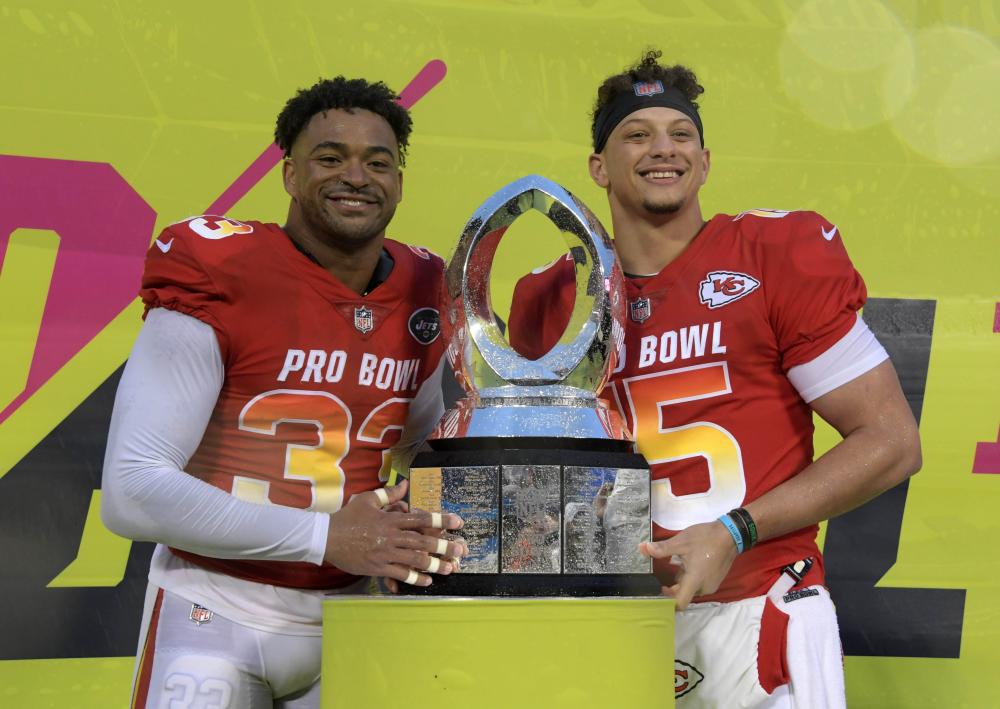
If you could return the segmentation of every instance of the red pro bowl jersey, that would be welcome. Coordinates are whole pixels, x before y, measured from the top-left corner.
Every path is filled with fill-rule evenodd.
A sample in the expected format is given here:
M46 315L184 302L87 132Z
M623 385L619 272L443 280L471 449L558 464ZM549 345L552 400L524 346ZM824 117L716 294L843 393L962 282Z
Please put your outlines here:
M380 487L390 465L388 449L398 441L410 404L423 382L434 372L442 353L438 303L443 267L440 257L387 239L383 244L395 263L389 277L366 296L359 296L301 254L279 226L204 215L168 227L150 247L140 294L147 309L163 307L194 316L215 328L225 369L224 384L202 441L185 471L242 499L333 513L357 493ZM205 567L242 578L277 585L310 589L336 588L354 579L333 566L300 562L228 560L209 558L174 549L173 553Z
M756 210L736 215L716 215L679 257L654 277L627 279L626 336L618 367L603 395L620 408L653 472L653 538L664 539L693 524L710 521L753 500L801 471L812 461L812 411L785 376L791 367L809 362L843 337L852 327L867 296L864 282L852 265L836 227L815 213ZM572 261L562 259L523 278L516 287L509 325L512 345L528 357L540 357L563 333L574 295ZM762 543L738 557L717 593L696 599L700 601L727 601L764 594L774 581L781 566L810 555L817 558L815 582L822 582L822 566L813 526ZM659 560L655 570L665 583L670 582L673 568Z

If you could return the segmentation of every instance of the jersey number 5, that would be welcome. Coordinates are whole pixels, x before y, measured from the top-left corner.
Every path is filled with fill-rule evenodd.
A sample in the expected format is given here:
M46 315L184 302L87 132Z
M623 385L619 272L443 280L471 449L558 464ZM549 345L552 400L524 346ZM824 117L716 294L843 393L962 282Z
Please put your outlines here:
M652 486L652 516L655 523L665 529L677 532L693 524L711 521L743 503L746 490L743 462L739 443L730 432L715 423L700 421L672 428L662 426L663 409L668 406L689 401L731 394L727 363L720 362L637 376L622 381L636 440L654 472L657 465L699 457L707 463L709 482L707 491L678 495L673 493L669 477L654 480Z

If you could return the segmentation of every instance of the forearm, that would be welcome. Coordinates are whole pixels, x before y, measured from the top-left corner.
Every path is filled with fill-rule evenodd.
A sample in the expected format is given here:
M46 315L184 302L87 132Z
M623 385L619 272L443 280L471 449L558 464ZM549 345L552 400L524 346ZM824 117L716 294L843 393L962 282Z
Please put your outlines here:
M895 372L889 361L885 361L867 373L812 402L813 409L840 432L844 439L829 451L798 474L745 506L756 522L759 540L776 537L847 512L901 482L918 470L921 463L919 436L916 423L899 387Z
M403 477L408 477L408 472L413 459L419 452L430 449L425 442L445 413L442 391L442 378L446 368L450 377L451 371L442 356L434 371L424 382L410 405L408 414L399 441L391 448L392 470Z
M162 464L137 464L106 470L101 514L107 527L119 535L141 541L153 541L198 554L218 558L322 562L329 522L328 515L280 506L259 504L241 500L178 469Z
M797 475L745 506L756 523L759 541L777 537L837 516L857 507L904 480L919 468L919 452L915 458L911 451L919 446L906 436L892 436L878 431L856 430Z

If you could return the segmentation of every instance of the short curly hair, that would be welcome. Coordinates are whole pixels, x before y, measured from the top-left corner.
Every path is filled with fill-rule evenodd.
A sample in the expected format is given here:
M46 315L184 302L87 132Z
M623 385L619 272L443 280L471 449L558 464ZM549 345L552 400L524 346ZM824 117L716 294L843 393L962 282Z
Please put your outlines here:
M347 79L341 75L331 79L322 79L308 89L301 89L286 104L277 118L274 135L276 144L282 149L286 157L290 156L293 143L314 115L333 109L347 110L362 109L373 112L386 120L395 134L401 165L405 165L405 157L412 126L412 120L408 110L399 104L399 96L381 81L372 82L362 79Z
M666 87L675 87L698 109L697 99L704 91L704 87L699 84L696 76L691 69L683 65L663 66L658 61L663 53L659 50L649 49L637 64L627 68L621 73L608 77L598 88L596 101L591 114L591 132L595 130L598 115L602 109L620 95L631 92L636 82L650 82L658 80Z

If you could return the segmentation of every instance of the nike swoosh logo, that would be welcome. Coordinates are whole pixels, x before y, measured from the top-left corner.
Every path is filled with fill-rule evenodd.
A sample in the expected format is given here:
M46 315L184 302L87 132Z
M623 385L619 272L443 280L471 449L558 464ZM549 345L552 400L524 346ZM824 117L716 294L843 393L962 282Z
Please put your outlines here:
M155 241L156 246L161 250L161 252L166 253L172 248L173 239L165 243L160 241L161 240L157 239Z
M821 225L821 231L824 239L828 241L832 241L837 232L837 228L835 225L829 232L823 227Z

